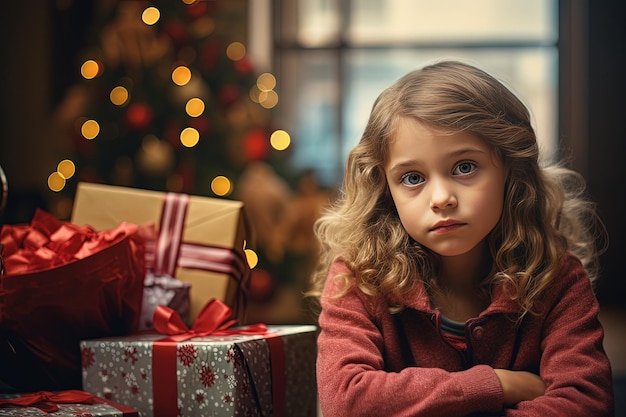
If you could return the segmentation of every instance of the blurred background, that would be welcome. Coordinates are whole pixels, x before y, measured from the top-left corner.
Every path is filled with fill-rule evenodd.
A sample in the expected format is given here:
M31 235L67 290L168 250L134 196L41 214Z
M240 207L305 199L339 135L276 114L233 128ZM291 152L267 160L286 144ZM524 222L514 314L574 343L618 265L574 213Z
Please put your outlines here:
M300 296L315 260L315 245L310 226L340 185L344 160L360 136L376 95L405 72L444 58L461 59L486 69L512 88L531 109L544 159L565 158L587 178L590 195L597 203L610 235L610 247L602 258L604 274L597 288L607 332L607 345L619 382L626 371L624 320L626 225L620 204L624 190L618 169L626 158L623 114L626 91L624 2L579 0L440 0L169 0L165 1L113 0L53 0L33 2L6 2L0 15L0 88L0 163L9 185L8 199L0 217L0 225L29 222L37 206L68 220L77 181L90 181L244 201L256 230L257 266L253 269L251 319L284 323L313 321Z

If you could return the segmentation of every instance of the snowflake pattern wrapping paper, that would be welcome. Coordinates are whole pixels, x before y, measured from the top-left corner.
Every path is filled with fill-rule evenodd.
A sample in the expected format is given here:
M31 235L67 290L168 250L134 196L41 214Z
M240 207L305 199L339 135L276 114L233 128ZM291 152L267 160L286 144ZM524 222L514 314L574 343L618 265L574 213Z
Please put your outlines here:
M22 407L0 408L0 416L15 417L39 417L43 416L50 417L120 417L125 415L119 410L107 404L60 404L57 412L48 413L35 407Z
M87 340L81 341L83 389L96 395L137 409L142 417L174 417L172 410L180 417L278 416L301 417L315 417L317 404L315 373L316 341L316 326L270 326L267 335L239 335L199 337L172 344L172 357L164 360L161 354L154 354L164 335L142 334L124 337ZM163 375L163 369L171 371L171 377L156 379L152 376L154 367L160 367L158 375ZM163 407L164 396L176 394L168 407Z
M139 415L137 411L129 407L99 398L94 398L88 403L54 403L54 401L47 402L50 404L55 404L56 411L46 410L46 408L50 409L50 405L41 409L35 406L22 406L7 404L0 405L0 416L5 417L35 417L39 416L56 417L136 417ZM9 401L22 395L12 395L6 394L0 396L3 401Z

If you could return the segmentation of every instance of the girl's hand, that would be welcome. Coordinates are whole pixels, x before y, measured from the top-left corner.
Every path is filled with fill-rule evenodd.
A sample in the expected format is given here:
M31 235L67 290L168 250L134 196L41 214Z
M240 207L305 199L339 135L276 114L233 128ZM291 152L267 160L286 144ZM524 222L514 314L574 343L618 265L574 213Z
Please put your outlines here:
M512 406L522 401L531 400L544 394L545 392L545 385L542 379L538 376L532 373L524 371L513 371L502 369L494 369L495 372L499 379L503 389L505 406Z

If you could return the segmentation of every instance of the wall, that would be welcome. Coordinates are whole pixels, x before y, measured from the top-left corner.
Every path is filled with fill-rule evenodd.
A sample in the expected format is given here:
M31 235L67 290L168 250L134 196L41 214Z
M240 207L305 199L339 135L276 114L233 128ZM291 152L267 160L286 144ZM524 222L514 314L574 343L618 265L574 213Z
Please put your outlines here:
M28 209L24 214L23 209L35 203L43 203L41 199L42 187L41 178L45 178L56 168L52 159L52 145L48 137L48 118L50 110L51 66L50 22L48 11L48 2L8 2L0 15L0 53L2 57L0 68L0 163L5 172L9 185L9 204L6 209L11 211L11 219L22 219L31 214Z
M626 27L623 23L623 19L626 14L626 2L602 1L588 1L588 22L589 28L588 53L588 170L587 174L590 192L596 200L609 232L609 248L602 259L604 272L599 283L599 297L602 302L626 306L626 264L624 256L626 252L626 219L623 203L626 187L623 170L626 165L626 129L624 125L625 118L626 76Z

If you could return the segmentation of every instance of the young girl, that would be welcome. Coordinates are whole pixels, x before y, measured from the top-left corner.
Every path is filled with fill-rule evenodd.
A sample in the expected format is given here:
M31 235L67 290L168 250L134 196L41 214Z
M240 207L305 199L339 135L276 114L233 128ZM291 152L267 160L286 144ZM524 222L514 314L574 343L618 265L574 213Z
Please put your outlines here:
M379 96L359 144L349 154L341 197L315 225L322 248L320 268L315 275L312 293L321 299L317 370L320 403L324 417L401 416L611 416L614 408L611 368L603 347L603 330L598 319L599 308L592 286L596 273L598 251L593 245L603 231L590 202L584 199L581 176L561 166L541 167L538 161L538 147L527 109L506 87L482 70L459 62L440 62L404 76Z

